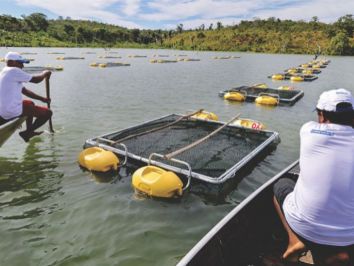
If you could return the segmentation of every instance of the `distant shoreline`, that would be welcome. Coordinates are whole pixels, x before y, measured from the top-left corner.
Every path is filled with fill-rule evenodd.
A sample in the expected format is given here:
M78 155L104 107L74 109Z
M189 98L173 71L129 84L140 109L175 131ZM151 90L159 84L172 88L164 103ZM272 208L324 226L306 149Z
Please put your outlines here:
M219 22L215 27L211 24L208 28L203 24L198 28L191 30L184 30L182 24L177 25L176 30L151 30L129 29L113 25L89 21L65 19L50 20L43 14L37 12L19 19L8 15L0 15L0 47L38 47L57 48L61 47L74 48L124 48L147 49L171 49L192 51L245 52L280 54L311 54L334 55L354 55L354 20L352 14L341 17L333 24L322 23L315 17L309 22L302 21L282 20L274 18L269 18L264 20L258 19L250 21L241 21L238 25L224 26Z

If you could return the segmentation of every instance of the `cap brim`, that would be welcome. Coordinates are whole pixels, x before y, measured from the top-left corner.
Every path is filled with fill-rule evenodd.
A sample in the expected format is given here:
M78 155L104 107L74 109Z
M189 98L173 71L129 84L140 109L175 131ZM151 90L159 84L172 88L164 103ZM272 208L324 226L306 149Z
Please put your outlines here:
M22 63L26 63L26 64L30 63L30 60L15 60L18 62Z

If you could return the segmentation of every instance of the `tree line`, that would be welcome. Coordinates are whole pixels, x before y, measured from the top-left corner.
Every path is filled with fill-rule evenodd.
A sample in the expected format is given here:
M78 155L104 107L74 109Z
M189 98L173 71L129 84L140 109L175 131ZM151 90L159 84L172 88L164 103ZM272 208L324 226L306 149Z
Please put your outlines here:
M319 21L317 17L313 17L309 22L303 21L281 20L273 17L266 19L256 18L250 21L243 21L231 26L225 26L220 22L208 25L203 24L194 29L185 30L182 24L178 24L174 30L151 30L129 29L119 26L84 20L74 20L69 17L65 18L49 19L43 13L34 13L27 16L23 15L19 19L8 15L0 15L0 46L45 47L130 47L153 48L168 48L190 50L235 51L244 51L274 53L318 53L334 55L354 55L354 16L350 14L341 17L334 23L324 23Z

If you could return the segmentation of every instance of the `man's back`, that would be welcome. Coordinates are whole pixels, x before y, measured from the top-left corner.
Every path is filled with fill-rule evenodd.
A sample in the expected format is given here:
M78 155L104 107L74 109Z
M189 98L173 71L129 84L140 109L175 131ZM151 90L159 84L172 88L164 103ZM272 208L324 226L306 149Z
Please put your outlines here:
M21 92L23 87L22 82L27 82L31 80L32 76L28 74L20 69L15 67L5 67L0 73L0 116L6 119L10 119L17 116L21 115L22 111L22 96Z
M302 127L300 133L301 138L300 157L300 166L301 172L293 193L287 197L284 205L285 215L287 220L294 231L305 238L311 241L322 244L343 246L353 244L354 242L354 227L353 223L354 219L354 129L349 126L327 123L308 122Z

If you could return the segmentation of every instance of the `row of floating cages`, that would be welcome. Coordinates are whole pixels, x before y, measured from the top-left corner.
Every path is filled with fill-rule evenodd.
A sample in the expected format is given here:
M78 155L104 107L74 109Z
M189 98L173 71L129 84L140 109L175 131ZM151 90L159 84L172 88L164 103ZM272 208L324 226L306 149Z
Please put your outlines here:
M267 77L276 80L289 80L293 82L312 81L317 79L319 77L314 74L320 74L321 72L320 68L325 68L330 62L331 61L326 59L322 58L324 59L316 59L304 64L300 64L298 67L294 67L284 70L284 73L280 73L274 74Z
M64 67L60 65L55 66L49 65L45 65L47 66L27 66L23 67L23 69L25 72L32 73L36 73L41 72L47 70L54 72L57 71L63 71L64 69Z
M179 58L170 60L162 59L157 59L153 58L148 61L151 63L169 63L186 62L190 62L201 61L201 60L196 58L192 58L186 57L187 58L180 57Z
M57 57L56 60L82 60L86 58L84 57L76 57L72 56L70 57Z
M273 80L289 80L293 82L312 81L316 80L319 77L313 74L304 74L290 73L286 72L288 73L277 73L267 77L270 78Z
M290 86L281 86L277 89L270 88L265 84L257 84L252 86L242 86L219 92L219 96L226 100L231 101L243 102L245 101L254 102L258 104L265 105L269 105L274 106L279 104L292 105L302 97L303 97L304 93L302 90L297 90Z
M35 60L34 58L25 58L26 60L31 61L31 62ZM0 58L0 62L5 62L5 58Z
M211 58L214 59L218 59L222 60L229 59L236 59L241 57L239 56L215 56Z
M284 70L285 73L294 74L307 74L305 75L320 74L321 72L321 70L314 68L309 68L297 67L293 67L295 68L291 68Z
M226 123L220 122L215 114L203 111L199 111L191 115L182 115L172 114L156 119L122 130L89 139L84 143L85 150L79 155L79 162L82 167L95 171L114 169L128 161L142 163L147 165L135 171L132 177L132 184L135 189L147 195L157 197L178 197L182 195L183 190L187 189L192 179L213 184L221 184L230 179L236 177L238 172L249 163L255 160L256 156L270 147L275 147L279 142L279 136L277 132L266 130L265 125L255 120L236 117L233 121ZM172 156L174 152L183 149L186 145L204 140L194 147ZM123 163L118 162L115 158L124 158Z
M104 68L111 67L129 66L131 65L129 63L115 62L104 62L106 63L93 62L92 64L91 62L89 66L94 67Z

